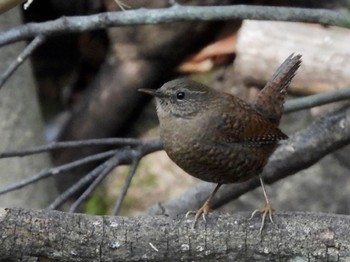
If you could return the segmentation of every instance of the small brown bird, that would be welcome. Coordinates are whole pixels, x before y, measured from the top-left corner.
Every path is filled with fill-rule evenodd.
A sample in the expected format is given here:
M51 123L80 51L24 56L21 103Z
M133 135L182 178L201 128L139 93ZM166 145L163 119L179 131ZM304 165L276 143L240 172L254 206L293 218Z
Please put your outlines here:
M257 212L262 213L261 233L267 214L272 222L272 207L267 197L262 179L260 175L270 156L278 145L278 141L289 138L277 127L282 114L286 91L301 62L301 55L290 55L277 70L272 78L260 92L253 104L249 104L239 98L229 94L216 91L202 84L186 79L177 79L166 83L158 90L146 89L138 90L156 97L157 111L160 124L160 135L165 151L171 159L187 173L204 181L217 183L216 187L202 207L196 213L193 226L201 215L205 216L210 210L210 202L219 188L223 184L243 182L259 174L266 202L264 207L253 212L252 217Z

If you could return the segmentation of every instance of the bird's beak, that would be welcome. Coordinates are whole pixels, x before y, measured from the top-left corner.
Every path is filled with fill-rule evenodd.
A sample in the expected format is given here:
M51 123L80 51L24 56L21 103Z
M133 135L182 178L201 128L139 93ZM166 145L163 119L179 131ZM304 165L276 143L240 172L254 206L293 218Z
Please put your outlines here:
M160 97L162 96L161 92L157 91L159 90L149 89L138 89L139 92L145 93L156 97Z

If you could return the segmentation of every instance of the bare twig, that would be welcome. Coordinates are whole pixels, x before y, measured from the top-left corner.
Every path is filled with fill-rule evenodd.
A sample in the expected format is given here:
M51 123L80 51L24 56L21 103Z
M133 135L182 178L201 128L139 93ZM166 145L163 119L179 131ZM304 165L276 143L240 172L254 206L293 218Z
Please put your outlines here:
M105 166L103 170L99 173L97 177L89 186L84 192L71 206L69 210L69 212L75 212L78 207L90 196L95 189L110 172L118 165L120 160L119 156L115 156L105 163Z
M350 19L348 14L324 9L311 9L301 8L279 7L255 6L238 5L230 6L183 6L179 5L174 8L129 10L118 12L108 12L86 16L63 17L53 21L38 23L31 23L12 28L0 34L0 47L10 43L35 37L42 34L46 36L49 36L100 29L115 26L138 25L169 23L185 21L202 21L225 20L242 19L265 20L290 21L299 22L319 23L329 25L348 27L350 26Z
M287 101L284 108L284 113L291 113L296 111L314 107L330 103L337 102L350 99L350 88L345 88L341 89L335 90L328 92L304 97Z
M119 155L117 154L102 164L98 166L82 178L76 183L74 184L61 194L49 205L47 209L55 209L62 205L65 202L73 195L84 187L94 179L100 175L106 168L112 164L116 164L119 160Z
M115 154L112 158L96 168L59 196L49 207L50 210L58 207L63 203L71 196L92 181L102 173L101 177L108 174L108 171L105 175L105 170L108 170L112 166L119 164L129 164L145 155L163 149L159 139L148 140L121 138L110 138L108 139L94 139L83 141L74 141L68 142L52 143L28 149L5 152L0 155L0 157L6 157L23 156L63 148L73 148L87 146L116 145L125 147L127 148L113 150L94 155L66 164L45 170L43 170L38 174L10 185L0 190L0 194L16 190L49 176L56 175L65 171L75 168L75 167L105 158ZM89 195L89 191L86 191L72 209L74 209ZM135 148L128 148L131 146L138 146ZM98 180L96 180L96 185L98 184Z
M114 167L115 166L111 166L111 168L107 168L102 171L97 177L89 186L71 206L68 211L72 213L76 211L81 204L91 195L96 188L102 181L111 171ZM116 161L115 165L119 164ZM62 204L64 203L63 201Z
M19 157L35 154L56 150L60 149L71 148L76 148L98 146L132 146L130 147L136 146L140 146L144 148L145 151L147 147L153 148L155 146L154 150L161 150L161 145L159 140L155 139L149 140L145 140L130 138L104 138L102 139L93 139L76 141L54 142L50 143L25 149L13 150L0 153L0 158Z
M33 53L35 49L39 46L45 41L45 37L42 35L37 35L31 43L27 45L25 49L22 52L17 58L17 59L12 62L4 73L1 75L0 80L0 89L21 64Z
M118 150L116 154L111 158L102 164L97 167L92 171L86 175L60 195L56 199L53 203L49 205L48 209L54 209L60 206L78 191L84 187L99 176L104 174L105 171L118 165L125 164L130 164L135 158L139 158L143 156L161 149L162 148L161 144L159 140L151 140L146 142L141 143L137 149L122 149Z
M126 196L128 190L130 186L132 180L136 172L140 159L140 157L135 157L135 158L132 163L127 177L125 181L124 185L121 192L120 193L117 200L112 212L112 214L117 215L118 215L119 212Z
M57 175L63 172L70 170L79 166L103 159L111 156L117 152L117 150L113 150L105 152L89 156L79 160L59 166L43 170L37 174L29 178L19 181L1 189L0 190L0 195L5 193L19 189L45 178L52 176Z

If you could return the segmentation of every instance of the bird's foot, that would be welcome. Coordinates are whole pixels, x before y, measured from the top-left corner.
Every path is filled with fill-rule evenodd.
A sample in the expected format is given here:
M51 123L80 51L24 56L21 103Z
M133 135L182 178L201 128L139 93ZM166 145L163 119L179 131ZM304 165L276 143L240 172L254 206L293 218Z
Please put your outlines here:
M253 211L250 218L248 219L250 220L256 215L254 214L260 213L262 216L261 224L259 232L261 234L265 224L266 217L268 216L272 224L273 223L274 223L272 216L274 210L269 202L266 202L263 208L257 209Z
M213 211L210 207L209 203L210 202L206 201L201 208L196 211L188 211L185 216L186 218L190 215L193 214L195 214L194 220L193 220L191 228L192 230L194 229L197 222L200 216L201 218L201 215L203 219L206 223L206 218L207 214Z

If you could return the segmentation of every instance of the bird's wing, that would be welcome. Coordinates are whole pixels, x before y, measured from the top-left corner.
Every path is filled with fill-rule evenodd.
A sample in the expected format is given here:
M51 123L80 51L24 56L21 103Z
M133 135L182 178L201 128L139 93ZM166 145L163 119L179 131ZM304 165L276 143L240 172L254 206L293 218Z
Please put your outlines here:
M229 101L227 109L221 117L217 116L215 121L211 121L215 124L215 128L218 134L215 138L220 143L239 143L246 144L250 146L275 143L280 140L286 139L288 138L278 127L252 108L248 103L238 98L228 95L227 97Z

